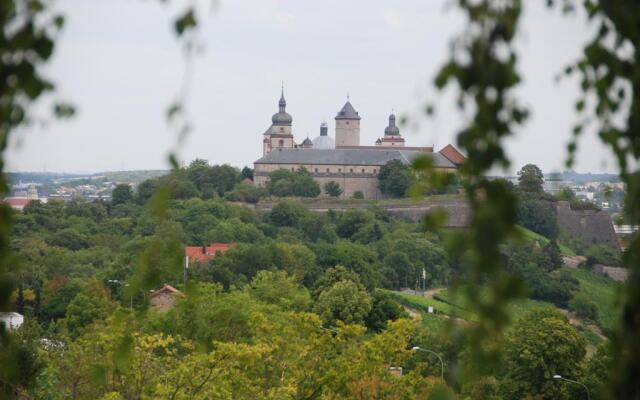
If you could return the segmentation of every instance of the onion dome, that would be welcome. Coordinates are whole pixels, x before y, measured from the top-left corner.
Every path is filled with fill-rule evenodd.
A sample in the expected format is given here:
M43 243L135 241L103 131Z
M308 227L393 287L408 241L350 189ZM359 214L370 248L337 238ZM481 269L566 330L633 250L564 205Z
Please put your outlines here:
M313 142L307 137L302 143L302 147L305 148L313 147Z
M347 101L335 118L337 120L360 120L361 118L352 105L348 99Z
M292 123L292 116L285 111L286 107L286 101L284 97L283 90L279 102L279 112L272 116L272 123L275 125L286 126L290 126Z
M320 136L316 137L313 141L313 149L335 149L335 143L334 139L328 136L328 128L326 122L323 122L320 127Z
M396 125L396 118L394 114L392 113L389 117L389 123L388 127L385 128L384 135L387 136L399 136L400 134L399 129Z
M375 143L376 145L380 145L382 144L382 140L379 138L378 138Z

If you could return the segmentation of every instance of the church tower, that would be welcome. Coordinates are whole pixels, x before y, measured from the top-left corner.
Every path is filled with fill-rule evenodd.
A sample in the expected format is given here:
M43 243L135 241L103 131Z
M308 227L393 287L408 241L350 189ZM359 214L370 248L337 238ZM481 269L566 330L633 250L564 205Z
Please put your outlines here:
M347 101L341 110L340 110L335 118L336 124L336 147L339 148L345 146L360 146L360 117L348 99Z
M396 124L396 117L393 112L389 117L389 122L388 126L384 129L384 137L375 144L378 146L391 146L404 147L405 141L400 134L399 129Z
M284 93L282 88L281 96L279 103L279 111L272 116L272 124L264 134L263 145L263 156L278 148L295 148L294 138L292 132L292 116L286 112L286 101L284 97Z

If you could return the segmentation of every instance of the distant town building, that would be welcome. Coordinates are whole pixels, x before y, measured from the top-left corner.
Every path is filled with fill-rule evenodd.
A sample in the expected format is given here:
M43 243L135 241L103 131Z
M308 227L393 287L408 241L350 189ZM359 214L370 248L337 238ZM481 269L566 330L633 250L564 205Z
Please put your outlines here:
M166 284L161 288L152 292L149 297L149 302L152 309L157 311L164 312L168 311L174 307L177 303L178 299L185 297L183 293L177 289L170 285Z
M266 185L272 172L281 169L295 171L304 167L321 186L330 181L338 183L343 190L342 197L351 197L356 192L362 192L365 198L380 198L377 177L381 167L392 160L398 160L407 165L420 156L431 157L435 169L454 173L464 161L464 157L453 145L448 145L439 152L434 152L433 147L407 147L396 123L396 116L392 112L382 138L377 139L372 146L361 146L360 141L360 125L361 117L348 99L335 118L335 140L329 136L327 122L320 124L320 135L311 141L308 137L300 145L295 142L292 130L292 116L286 112L286 102L283 90L278 105L278 112L272 116L272 125L263 133L263 157L255 161L254 184L262 188Z
M4 325L5 329L10 330L14 330L18 328L22 325L24 321L24 316L16 312L0 312L0 324Z
M30 203L32 200L25 197L8 197L3 200L4 203L8 205L15 210L22 211L26 205Z
M35 184L29 184L25 191L22 184L20 190L14 191L15 196L7 197L2 201L8 205L15 210L22 211L26 205L32 201L39 200L45 202L47 200L39 197L37 188Z

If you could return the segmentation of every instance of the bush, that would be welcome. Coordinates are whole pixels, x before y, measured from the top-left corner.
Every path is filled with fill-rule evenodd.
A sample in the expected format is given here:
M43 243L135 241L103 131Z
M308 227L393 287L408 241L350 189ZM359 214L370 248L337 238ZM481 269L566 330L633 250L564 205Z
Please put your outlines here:
M232 191L225 194L225 199L229 201L241 202L253 204L258 203L261 198L267 195L266 189L257 187L245 183L241 183L236 185Z
M328 181L323 187L325 193L330 196L336 198L340 196L343 192L343 190L337 182L333 181Z
M353 198L356 199L364 199L364 195L362 191L357 191L353 193Z
M570 310L575 312L577 316L581 318L596 321L598 317L598 310L596 305L594 301L590 299L587 295L583 293L579 293L574 296L569 303Z
M607 245L595 245L590 247L589 247L586 253L587 259L586 263L588 267L592 267L597 264L602 264L604 265L617 267L621 265L619 256L616 251Z

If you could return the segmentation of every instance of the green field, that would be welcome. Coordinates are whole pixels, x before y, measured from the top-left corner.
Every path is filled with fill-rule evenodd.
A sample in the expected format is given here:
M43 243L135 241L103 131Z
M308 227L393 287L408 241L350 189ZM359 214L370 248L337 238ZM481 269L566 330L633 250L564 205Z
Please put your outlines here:
M609 331L615 327L620 312L617 306L616 308L618 292L621 285L609 278L598 275L586 270L575 268L564 268L568 271L580 282L580 292L585 294L595 302L598 309L598 318L597 322L600 327Z
M549 239L520 225L515 226L521 234L522 233L524 237L530 240L534 240L539 242L542 244L547 244L549 241ZM558 243L561 253L566 256L576 256L576 253L568 247Z

